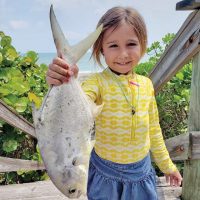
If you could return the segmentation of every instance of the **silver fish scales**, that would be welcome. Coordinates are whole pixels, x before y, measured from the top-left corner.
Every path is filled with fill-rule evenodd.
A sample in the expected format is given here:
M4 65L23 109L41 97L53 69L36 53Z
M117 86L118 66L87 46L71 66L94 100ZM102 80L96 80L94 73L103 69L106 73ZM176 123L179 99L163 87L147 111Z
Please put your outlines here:
M93 145L91 143L91 138L94 122L94 112L98 113L101 107L96 107L96 105L87 98L77 80L72 76L69 83L59 86L50 88L46 96L40 109L38 110L34 110L33 115L37 139L45 167L50 178L56 187L69 198L79 198L82 194L86 194L87 177L89 161L89 156ZM58 23L54 14L52 6L51 5L50 13L50 17L52 32L58 55L62 55L64 59L68 62L69 66L73 66L95 41L101 32L102 26L92 33L85 39L75 46L71 47L66 40Z

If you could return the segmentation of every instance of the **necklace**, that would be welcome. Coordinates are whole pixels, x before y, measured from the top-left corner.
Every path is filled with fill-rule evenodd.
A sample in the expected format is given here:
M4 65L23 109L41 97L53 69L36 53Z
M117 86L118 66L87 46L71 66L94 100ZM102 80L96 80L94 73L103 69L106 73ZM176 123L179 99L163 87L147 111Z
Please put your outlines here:
M121 83L117 78L115 74L112 72L110 68L107 68L112 77L118 85L120 88L123 94L128 105L130 106L131 110L131 114L134 115L135 113L135 108L129 101L123 89L123 85ZM134 83L135 82L131 82L129 83L135 85L139 87L139 85Z

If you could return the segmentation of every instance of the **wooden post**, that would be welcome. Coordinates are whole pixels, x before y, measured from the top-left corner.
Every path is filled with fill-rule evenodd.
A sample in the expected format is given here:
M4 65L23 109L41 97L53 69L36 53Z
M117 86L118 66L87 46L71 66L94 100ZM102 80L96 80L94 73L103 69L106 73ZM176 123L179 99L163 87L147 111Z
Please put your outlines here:
M189 10L200 9L200 0L184 0L182 1L177 3L176 5L176 9L179 10Z
M193 61L193 67L192 78L191 89L190 108L189 115L188 128L188 132L196 131L200 131L200 52L199 52L194 56ZM183 186L182 195L183 199L186 200L196 200L200 199L200 160L187 160L184 164ZM192 159L192 153L191 155L191 159Z
M193 138L192 131L200 131L200 53L198 50L198 52L193 58L193 63L192 80L191 87L190 108L189 113L188 128L188 132L191 133L190 136L190 144L189 159L184 162L183 184L182 193L182 199L185 200L199 200L200 198L200 160L196 159L193 155L193 151L192 147L194 142L192 138ZM197 10L198 13L200 9L200 0L184 0L182 1L177 3L176 5L176 9L179 10ZM200 41L198 36L199 45Z

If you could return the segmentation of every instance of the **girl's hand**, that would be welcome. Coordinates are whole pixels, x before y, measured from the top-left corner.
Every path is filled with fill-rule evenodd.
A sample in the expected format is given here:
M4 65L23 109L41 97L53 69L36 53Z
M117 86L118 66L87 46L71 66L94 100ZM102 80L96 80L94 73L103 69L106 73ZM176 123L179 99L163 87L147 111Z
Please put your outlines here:
M181 186L182 178L181 173L180 175L179 171L174 171L176 172L173 172L169 174L165 174L167 184L168 183L170 182L170 186L177 186L175 187L180 186Z
M57 57L53 59L52 63L49 64L49 66L48 70L46 74L46 80L48 84L49 85L53 85L58 86L64 83L66 83L68 82L70 77L74 75L76 78L77 76L79 71L77 66L75 65L70 69L69 70L69 66L64 59Z

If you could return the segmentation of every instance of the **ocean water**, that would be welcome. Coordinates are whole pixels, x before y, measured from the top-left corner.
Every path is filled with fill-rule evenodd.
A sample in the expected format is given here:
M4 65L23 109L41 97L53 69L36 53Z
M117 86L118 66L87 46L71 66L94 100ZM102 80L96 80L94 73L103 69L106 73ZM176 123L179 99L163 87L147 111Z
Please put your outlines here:
M101 68L97 65L99 64L95 64L92 58L90 60L91 53L89 52L87 52L78 62L77 64L79 68L79 71L82 72L94 72L101 71ZM37 62L38 64L42 64L43 63L47 65L49 65L56 56L56 53L38 53L39 59Z

